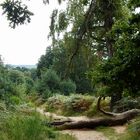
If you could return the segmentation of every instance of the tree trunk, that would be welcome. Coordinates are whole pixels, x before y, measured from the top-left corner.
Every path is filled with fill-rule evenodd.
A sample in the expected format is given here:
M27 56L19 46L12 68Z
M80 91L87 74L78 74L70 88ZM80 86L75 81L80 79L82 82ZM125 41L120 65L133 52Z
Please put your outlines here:
M63 120L59 121L56 121L49 123L49 125L54 126L60 130L71 129L77 129L90 128L90 129L100 126L111 126L122 125L135 117L135 116L140 115L140 110L138 109L134 109L121 113L115 113L107 112L103 110L100 108L100 104L102 97L99 97L97 105L97 109L103 113L108 116L111 116L109 117L105 117L94 119L79 121L70 120L70 119L62 121Z

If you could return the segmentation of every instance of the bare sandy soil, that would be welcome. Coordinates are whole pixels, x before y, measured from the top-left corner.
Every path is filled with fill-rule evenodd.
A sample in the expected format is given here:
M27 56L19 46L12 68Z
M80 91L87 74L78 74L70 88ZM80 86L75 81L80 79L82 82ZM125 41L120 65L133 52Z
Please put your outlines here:
M76 137L77 139L78 140L109 140L100 132L99 132L92 130L65 130L61 132L63 133L67 133Z

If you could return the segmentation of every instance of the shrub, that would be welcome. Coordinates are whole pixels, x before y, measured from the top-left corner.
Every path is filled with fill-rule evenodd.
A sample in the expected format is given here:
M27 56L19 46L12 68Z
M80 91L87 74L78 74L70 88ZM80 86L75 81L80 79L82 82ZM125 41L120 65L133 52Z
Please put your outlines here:
M56 95L52 97L48 98L46 105L46 110L49 111L53 111L57 113L59 113L65 115L74 115L72 114L76 115L78 113L82 113L86 111L90 108L91 105L94 100L95 99L90 96L73 94L69 96L57 95Z
M41 79L38 80L36 84L36 88L40 95L43 95L44 98L48 98L49 97L54 93L58 92L60 90L59 87L60 83L60 79L56 73L55 71L51 70L47 70L47 73L46 71L43 75L42 73Z
M5 106L4 102L0 101L0 111L5 111L6 109L6 104Z
M74 111L79 112L88 110L90 105L91 105L93 101L91 97L91 96L78 95L72 94L69 98L68 97L66 101L65 99L65 105L66 109L70 110L68 109L70 109Z
M47 86L48 86L49 89L53 92L54 92L58 90L59 90L59 86L60 80L59 76L57 75L55 71L51 70L47 70L47 72L46 73L42 75L42 82Z
M32 93L34 89L34 84L33 80L29 77L26 76L25 79L26 90L26 94Z
M15 105L19 105L21 101L21 99L19 97L15 96L11 96L9 100L11 104Z
M135 98L137 99L129 97L125 97L123 98L119 101L118 101L114 107L113 107L115 112L122 112L132 109L136 108L140 108L140 98Z
M61 92L65 95L69 95L71 93L75 93L76 89L76 87L75 83L70 80L66 81L62 81L60 85Z
M46 105L46 111L51 111L49 112L54 111L57 112L55 113L62 112L63 111L64 103L64 99L65 101L67 97L62 95L55 95L49 98L48 99Z
M15 84L18 85L23 84L25 82L24 75L21 71L15 70L9 70L8 75L8 76L10 80L11 81Z

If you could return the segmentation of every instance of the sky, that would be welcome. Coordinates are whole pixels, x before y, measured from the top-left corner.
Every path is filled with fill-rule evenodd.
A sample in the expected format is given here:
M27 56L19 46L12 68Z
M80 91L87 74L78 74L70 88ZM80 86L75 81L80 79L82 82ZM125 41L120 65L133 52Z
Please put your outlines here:
M46 47L50 45L50 40L49 42L47 37L49 32L50 18L52 10L59 7L58 6L57 0L54 0L52 3L51 0L49 5L44 5L42 1L44 0L32 0L28 1L26 0L23 2L28 4L29 10L33 12L34 14L31 19L31 23L24 25L19 26L14 29L10 28L5 16L0 15L1 16L0 21L0 55L2 55L3 60L5 64L24 65L36 65L41 55L45 53ZM2 14L2 10L0 8L0 14ZM62 5L59 8L64 8L62 7L66 5Z

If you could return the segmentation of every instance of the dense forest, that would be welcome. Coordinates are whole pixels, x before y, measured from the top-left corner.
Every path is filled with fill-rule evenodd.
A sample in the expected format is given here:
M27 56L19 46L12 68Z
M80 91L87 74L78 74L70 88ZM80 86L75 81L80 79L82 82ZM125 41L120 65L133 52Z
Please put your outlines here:
M110 126L125 125L127 128L124 134L118 135L111 129L111 134L119 140L123 139L128 140L140 140L140 51L140 0L74 0L64 1L58 0L58 4L66 3L65 10L54 9L51 15L51 20L50 29L48 37L51 41L51 45L47 47L44 55L42 55L37 63L37 68L15 67L4 64L0 55L0 140L44 140L48 139L61 140L72 140L77 139L70 135L59 132L56 130L71 129L95 128L98 131L104 131L104 135L111 139L106 132L110 130ZM22 1L14 0L6 0L0 5L9 22L9 27L14 28L20 25L31 22L31 17L34 15ZM51 112L59 115L66 116L58 119L52 116L42 115L41 110L45 112ZM86 116L89 120L76 121L68 117L71 116ZM43 0L44 4L49 4L48 0ZM106 126L101 130L100 126Z

